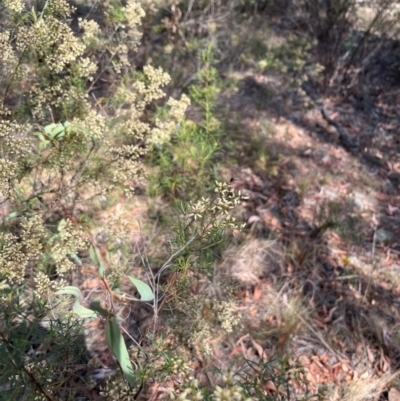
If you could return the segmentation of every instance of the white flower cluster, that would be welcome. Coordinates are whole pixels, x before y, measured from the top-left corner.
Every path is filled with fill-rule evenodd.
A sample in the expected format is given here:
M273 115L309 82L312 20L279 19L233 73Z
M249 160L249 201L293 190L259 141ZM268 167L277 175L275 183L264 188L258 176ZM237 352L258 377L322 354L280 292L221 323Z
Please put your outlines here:
M137 183L142 182L144 174L144 166L138 158L146 153L146 149L133 145L123 145L119 147L113 147L109 149L109 153L112 155L113 161L113 168L110 172L113 182L116 186L124 184L125 194L130 197L134 190L134 184Z
M136 104L139 110L144 110L146 105L153 101L161 98L165 96L165 94L162 88L169 83L171 79L168 73L164 72L161 68L155 68L149 65L143 66L143 73L145 78L145 82L141 81L136 81L133 86L133 88L135 91L137 98Z
M208 355L212 354L212 349L209 341L216 337L215 333L220 332L220 327L226 333L232 332L234 327L239 324L242 317L237 311L237 306L233 300L226 301L219 299L211 300L203 295L192 295L189 300L175 302L177 307L184 315L186 320L183 326L190 327L189 331L188 341L191 345L199 347L201 351Z
M190 99L186 95L182 95L181 99L178 100L171 98L168 100L167 105L169 108L168 119L156 119L155 126L151 131L149 139L149 143L157 145L161 145L168 141L180 122L181 122L187 109L190 104Z
M99 114L92 108L88 108L84 116L77 118L72 119L71 124L72 126L76 125L76 126L85 128L86 132L90 133L91 138L97 139L101 139L104 137L106 130L106 122L105 118ZM86 141L90 139L86 135Z
M241 315L237 313L237 307L236 303L232 300L228 301L224 301L220 302L214 304L212 308L221 323L222 328L228 333L233 332L233 328L238 325L241 319Z
M18 50L23 51L29 48L34 49L40 55L44 57L43 62L49 69L55 73L59 73L66 69L67 65L76 64L79 59L83 54L85 50L85 45L81 42L79 38L75 37L70 27L66 24L58 20L52 16L47 16L49 17L40 19L34 24L30 26L22 26L19 31L17 45Z
M180 401L195 401L199 400L200 401L204 399L204 394L201 390L199 384L199 380L193 377L189 377L187 382L184 383L184 389L179 391L171 391L169 394L171 400Z
M78 22L79 28L83 30L82 41L88 46L95 42L97 37L100 33L100 28L98 24L94 21L92 20L83 20L82 18L78 18Z
M70 5L68 0L52 0L47 2L47 6L44 11L48 11L48 13L57 17L62 18L70 18L72 15L76 10L76 8Z
M204 400L206 397L204 390L201 389L199 380L193 377L188 377L188 379L183 382L179 390L171 390L169 394L171 400L178 401L191 401ZM231 380L227 381L226 379L226 375L224 375L224 388L218 385L212 390L211 399L215 401L253 401L252 397L247 397L244 393L242 389Z
M21 0L4 0L4 5L10 10L16 13L20 13L24 8L24 2Z
M202 198L196 202L190 202L188 210L187 217L191 218L194 220L207 220L207 233L211 233L213 229L217 228L222 229L242 230L246 225L238 223L235 218L230 215L230 213L235 207L239 205L242 200L247 199L246 197L242 196L241 191L235 192L231 186L224 182L216 182L216 187L215 192L217 192L219 196L215 200L211 200L208 198Z
M50 253L56 264L57 272L60 277L62 277L68 272L76 268L75 264L70 261L68 257L70 254L74 254L79 250L87 249L88 245L87 241L84 240L84 231L79 227L75 225L69 220L62 220L60 223L58 229L60 235L55 237L55 243L52 247Z
M126 6L118 8L118 16L117 21L113 21L114 11L115 4L109 3L105 15L109 20L111 26L114 26L114 32L112 32L108 45L108 50L112 56L111 61L115 71L121 73L122 68L130 66L128 55L128 51L136 51L142 35L139 29L142 18L146 15L139 1L135 0L128 0ZM124 18L120 18L122 14Z
M242 389L239 386L235 385L223 388L217 385L215 388L213 395L213 399L216 401L252 401L252 398L246 397L243 393Z
M21 238L9 233L0 233L0 278L10 283L22 284L25 276L27 266L29 261L35 262L41 255L43 251L43 245L47 239L47 234L43 226L41 217L38 215L28 219L23 219L21 223L22 229L22 233Z
M15 186L15 182L19 177L19 173L22 167L23 162L30 153L30 149L29 142L25 136L25 132L27 127L8 120L8 114L0 105L0 190L0 194L4 196L7 200L14 192Z
M23 234L22 238L25 245L26 252L30 259L38 259L42 254L44 250L44 244L46 244L49 239L48 233L43 224L42 216L38 214L28 219L26 218L22 219L21 225L23 229Z
M0 233L0 275L1 279L4 279L9 282L15 283L18 285L22 284L24 280L25 272L29 259L23 250L23 245L16 236L8 233Z
M23 283L28 265L31 264L33 270L37 270L38 264L45 253L51 255L52 259L56 264L57 272L61 279L57 282L53 281L44 273L40 271L35 274L36 291L39 296L46 295L48 290L56 291L67 284L62 278L65 274L75 268L75 264L68 259L69 254L74 254L80 249L86 249L88 245L84 239L84 234L82 230L71 223L69 220L61 222L59 226L59 234L51 236L44 226L41 216L38 214L30 218L23 218L21 222L22 233L20 238L9 233L0 233L0 279L2 283L10 283L19 285Z
M101 387L100 396L102 396L104 400L109 401L115 400L134 401L135 397L136 389L130 387L128 383L122 379L116 380L115 377L107 380L104 387Z

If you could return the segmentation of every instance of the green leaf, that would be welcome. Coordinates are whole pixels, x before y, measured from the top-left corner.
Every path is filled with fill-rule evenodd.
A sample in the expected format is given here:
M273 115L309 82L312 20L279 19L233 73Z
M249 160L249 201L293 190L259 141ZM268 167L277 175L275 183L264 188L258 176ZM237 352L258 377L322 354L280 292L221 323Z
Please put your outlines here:
M50 145L50 141L44 140L45 141L41 141L39 145L39 150L41 150L41 151L45 149L46 148L49 143Z
M105 266L103 262L99 261L99 270L98 272L101 277L104 277L104 274Z
M83 126L81 125L76 124L78 125L74 125L74 129L75 128L81 131L85 134L89 136L91 139L92 137L92 135L90 131Z
M66 286L55 293L55 294L60 295L71 295L79 299L81 295L81 292L79 288L72 286Z
M44 127L44 129L45 133L50 134L51 134L52 131L58 126L59 126L59 124L53 123L51 124L50 124Z
M97 266L99 266L99 262L96 251L95 250L93 246L91 245L89 249L89 255L92 262Z
M71 286L67 286L62 289L56 292L55 294L60 295L71 295L73 296L77 299L74 303L72 308L75 313L79 316L83 318L96 318L97 316L96 312L87 308L83 306L79 303L79 300L81 296L81 292L78 287Z
M106 341L110 349L113 353L117 359L126 378L131 386L135 387L137 384L137 382L133 372L133 368L131 363L126 345L121 333L118 325L115 320L106 320Z
M100 306L100 300L101 299L97 298L91 302L90 305L90 309L98 313L105 318L109 318L114 315L108 311Z
M74 253L70 253L68 256L76 263L80 266L82 266L82 260Z
M65 131L63 131L59 133L58 134L51 137L51 140L59 139L65 136Z
M144 282L133 277L128 275L128 277L132 283L136 288L138 291L140 295L141 301L152 301L154 297L154 295L151 289L148 284L144 283Z
M60 221L57 228L58 232L62 232L64 229L67 223L65 219L64 219L60 220Z
M83 306L78 302L80 301L76 301L73 306L73 310L76 314L82 318L97 318L98 316L96 312L89 309Z
M123 318L101 307L100 302L100 298L96 298L96 299L92 301L90 305L90 309L96 312L102 316L107 319L114 318L118 321L123 321Z
M21 216L21 212L15 212L17 211L13 212L6 216L5 221L7 221L14 218Z
M61 126L59 127L53 131L52 132L50 136L50 139L53 140L57 138L61 137L65 135L65 130L63 126Z
M47 140L43 134L44 133L39 132L35 132L35 133L32 134L36 136L43 142L47 142Z

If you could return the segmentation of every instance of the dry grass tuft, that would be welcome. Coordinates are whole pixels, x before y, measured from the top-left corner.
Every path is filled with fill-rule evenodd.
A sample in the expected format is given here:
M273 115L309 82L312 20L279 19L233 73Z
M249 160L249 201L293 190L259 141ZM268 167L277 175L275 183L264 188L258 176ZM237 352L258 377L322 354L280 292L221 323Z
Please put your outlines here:
M280 274L284 254L280 244L275 240L251 239L239 248L232 248L227 250L224 256L221 271L239 280L245 284L255 284L260 278L274 276Z
M394 374L388 373L379 378L360 378L356 380L343 389L343 395L337 395L333 400L350 401L367 401L378 400L384 389L387 388L388 384L394 380L398 376L398 372Z

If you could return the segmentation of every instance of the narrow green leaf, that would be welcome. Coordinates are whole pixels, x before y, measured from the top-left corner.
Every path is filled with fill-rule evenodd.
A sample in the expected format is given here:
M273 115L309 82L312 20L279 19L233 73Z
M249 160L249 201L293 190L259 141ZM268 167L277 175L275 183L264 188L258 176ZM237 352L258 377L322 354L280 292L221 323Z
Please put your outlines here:
M14 218L18 217L22 214L19 212L14 212L10 213L10 214L6 216L5 221L7 221Z
M117 359L126 378L131 386L135 387L137 383L136 379L133 372L133 368L131 363L126 345L121 333L118 325L115 320L107 320L106 325L106 341L110 349L113 353Z
M99 261L99 270L98 272L101 277L104 277L104 274L105 266L103 262Z
M58 133L51 138L52 140L59 139L65 136L65 131L61 131L63 132Z
M93 246L91 245L89 249L89 255L92 262L97 266L99 266L99 262L96 251L95 250Z
M82 266L82 260L74 253L70 253L68 256L76 263L80 266Z
M55 128L51 130L50 139L53 140L57 138L58 137L63 134L65 135L65 129L62 124L58 124L57 127L53 127Z
M44 140L46 141L41 141L39 145L39 150L41 150L41 151L45 149L50 142L51 141Z
M33 135L37 136L42 142L47 142L47 140L43 134L44 133L39 132L35 132Z
M83 126L81 125L76 124L75 126L74 124L74 128L78 129L90 137L92 137L92 135L90 131Z
M141 301L149 301L153 300L154 296L152 291L148 284L144 283L144 282L133 277L128 275L128 277L132 283L136 288L138 291L140 295Z

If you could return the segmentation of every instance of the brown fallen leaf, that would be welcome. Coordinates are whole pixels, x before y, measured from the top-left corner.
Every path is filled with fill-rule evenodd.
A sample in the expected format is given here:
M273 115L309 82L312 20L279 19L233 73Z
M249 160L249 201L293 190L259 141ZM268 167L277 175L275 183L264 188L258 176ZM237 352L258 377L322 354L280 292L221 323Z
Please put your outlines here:
M259 355L264 362L267 362L268 357L265 351L262 347L262 346L257 343L257 342L252 339L252 342L253 346L256 350Z
M374 363L375 359L375 357L372 351L368 346L366 350L367 350L368 359L370 363Z
M389 204L387 205L388 213L391 217L395 211L399 211L400 209L397 207L393 206Z
M320 358L321 361L325 366L327 361L328 361L329 357L328 353L323 354Z
M264 385L264 388L269 391L275 393L276 393L276 388L275 384L271 381L267 381Z
M256 301L260 300L260 299L262 295L262 291L261 286L257 284L257 286L256 284L254 288L253 297L254 301Z

